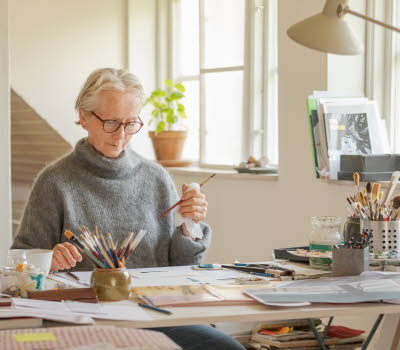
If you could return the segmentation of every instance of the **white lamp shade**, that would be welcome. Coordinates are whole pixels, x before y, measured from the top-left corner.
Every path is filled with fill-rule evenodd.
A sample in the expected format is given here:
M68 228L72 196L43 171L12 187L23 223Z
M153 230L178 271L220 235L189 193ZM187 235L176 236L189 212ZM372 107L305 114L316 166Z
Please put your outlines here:
M344 19L343 16L339 17L336 13L327 13L327 5L322 13L318 14L308 18L294 25L288 29L287 33L289 37L301 45L323 52L346 55L357 55L363 53L363 46L349 25ZM331 2L327 0L327 4Z

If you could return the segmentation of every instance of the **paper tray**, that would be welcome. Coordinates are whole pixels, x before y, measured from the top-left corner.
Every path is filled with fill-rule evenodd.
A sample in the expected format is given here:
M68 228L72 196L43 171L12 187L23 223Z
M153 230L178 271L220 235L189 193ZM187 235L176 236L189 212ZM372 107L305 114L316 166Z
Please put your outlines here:
M274 253L275 259L279 259L286 260L304 262L309 262L309 258L307 257L300 256L296 256L288 252L288 250L293 250L300 249L309 250L309 246L298 246L300 247L296 247L284 248L274 249Z

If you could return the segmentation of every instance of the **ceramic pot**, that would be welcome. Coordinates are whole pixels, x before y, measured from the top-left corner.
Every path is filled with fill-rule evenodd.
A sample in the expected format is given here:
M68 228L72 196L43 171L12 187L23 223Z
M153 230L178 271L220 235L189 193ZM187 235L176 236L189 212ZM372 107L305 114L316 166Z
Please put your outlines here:
M91 278L91 284L95 289L97 296L100 301L114 301L125 300L129 298L131 287L131 278L129 273L125 268L105 269L101 269L97 268L92 271Z
M156 158L158 162L165 166L177 166L173 163L182 160L183 147L187 136L187 131L164 131L157 134L154 132L148 132L152 142Z

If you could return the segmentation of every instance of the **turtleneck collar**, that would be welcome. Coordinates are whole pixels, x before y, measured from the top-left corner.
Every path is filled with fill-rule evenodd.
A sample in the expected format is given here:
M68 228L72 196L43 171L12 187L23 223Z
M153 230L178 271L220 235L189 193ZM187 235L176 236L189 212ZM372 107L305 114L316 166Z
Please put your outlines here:
M132 173L133 170L140 161L139 156L132 150L127 148L116 158L110 158L106 157L96 150L93 146L89 144L87 138L83 138L77 142L73 153L80 162L86 167L88 171L93 172L98 176L105 178L123 178Z

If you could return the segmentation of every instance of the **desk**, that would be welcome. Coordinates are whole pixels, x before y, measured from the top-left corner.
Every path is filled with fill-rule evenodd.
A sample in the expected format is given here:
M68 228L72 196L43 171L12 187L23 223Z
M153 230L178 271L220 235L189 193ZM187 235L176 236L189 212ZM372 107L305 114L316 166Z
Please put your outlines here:
M315 304L303 307L273 307L258 305L214 306L190 307L167 307L174 313L169 316L146 310L153 320L148 321L122 321L96 320L97 325L109 325L140 328L161 327L231 322L246 322L259 321L257 322L284 320L289 319L341 317L359 315L360 317L375 319L380 315L384 315L381 330L376 336L374 349L385 350L400 349L399 343L400 333L400 305L377 303L362 303L358 304ZM143 278L132 278L132 283L139 285L159 285L173 284L175 280L182 284L182 277L178 277L178 271L182 271L182 276L190 276L191 271L190 267L167 267L169 268L145 269L137 269L133 275L134 276L143 271ZM163 280L161 271L168 270L176 275L176 279ZM188 277L186 284L197 284L191 281ZM219 279L218 283L228 283L228 281ZM151 277L152 269L154 274L158 274L158 277Z
M145 310L152 315L153 320L149 321L126 321L96 320L96 324L101 325L115 325L140 328L153 327L162 327L201 324L232 322L270 321L292 319L346 316L359 314L368 317L368 316L375 317L380 314L391 315L396 314L400 314L400 305L394 305L375 303L364 304L338 305L319 304L303 307L278 308L259 305L223 306L182 307L166 308L174 313L169 316Z

